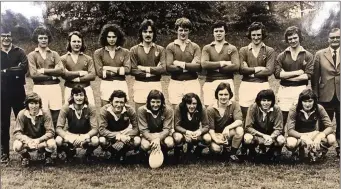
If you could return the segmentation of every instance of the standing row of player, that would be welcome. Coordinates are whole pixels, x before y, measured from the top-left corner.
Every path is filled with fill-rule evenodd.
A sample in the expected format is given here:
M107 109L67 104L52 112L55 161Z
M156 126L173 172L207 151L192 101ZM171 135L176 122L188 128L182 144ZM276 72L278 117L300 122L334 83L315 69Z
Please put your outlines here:
M66 80L65 85L65 97L70 96L71 88L77 84L81 84L86 90L90 103L94 104L93 92L89 82L94 80L96 74L102 79L100 88L102 105L107 104L113 90L118 89L128 93L128 88L125 79L125 75L130 73L135 76L134 93L134 100L137 108L143 105L150 90L155 89L161 91L161 75L168 71L171 75L168 91L170 101L174 106L180 102L184 94L192 92L200 96L201 90L197 72L203 69L207 70L207 77L203 88L205 105L210 105L214 103L214 91L220 82L228 82L233 92L233 74L239 72L244 76L239 90L241 110L245 119L248 107L254 102L254 98L260 90L269 88L268 77L273 74L280 80L281 85L278 93L279 105L282 111L285 122L290 107L302 90L306 88L309 79L312 79L312 86L319 98L319 102L326 108L329 116L333 118L334 112L339 112L339 55L340 34L339 29L333 29L329 35L330 47L317 53L314 60L313 55L304 49L300 44L302 38L300 30L296 27L289 27L285 32L285 39L290 46L276 57L274 49L265 45L262 41L267 35L263 24L255 22L249 28L248 37L252 40L249 45L241 48L239 52L236 47L228 43L225 39L227 29L224 22L216 22L212 28L215 41L203 47L202 52L198 45L188 39L191 28L191 22L185 18L181 18L176 21L175 26L179 37L165 48L155 44L156 34L154 24L151 20L145 20L141 25L139 33L141 43L131 48L130 52L122 47L124 40L124 34L117 25L105 25L102 29L99 39L102 48L95 51L93 58L84 54L85 47L82 35L78 32L71 32L68 38L67 54L60 57L57 52L51 50L47 47L52 38L50 33L46 28L40 27L35 30L32 39L38 44L37 48L26 57L22 50L11 43L11 32L2 32L2 75L3 91L7 91L2 97L6 111L2 111L2 153L4 161L8 160L9 122L11 106L16 116L20 108L25 94L23 86L25 79L24 75L28 62L30 74L34 83L33 91L39 94L43 101L44 109L50 109L54 126L56 126L59 112L62 106L62 97L58 77L62 77ZM339 114L336 113L337 128L339 128ZM339 140L339 130L336 136Z

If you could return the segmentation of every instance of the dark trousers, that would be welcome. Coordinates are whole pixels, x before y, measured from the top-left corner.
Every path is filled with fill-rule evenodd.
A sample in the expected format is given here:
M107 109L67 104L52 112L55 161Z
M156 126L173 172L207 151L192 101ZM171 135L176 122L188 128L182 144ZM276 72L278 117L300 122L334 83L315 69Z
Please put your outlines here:
M15 114L15 118L16 118L20 110L24 109L24 102L26 95L24 86L19 86L3 87L2 85L1 92L1 149L1 153L4 154L4 153L8 155L9 151L10 131L11 113L12 108L14 113Z
M333 122L334 114L335 112L336 124L336 138L339 144L340 142L340 102L337 98L336 94L335 93L333 99L329 102L320 102L320 103L325 109L328 115Z

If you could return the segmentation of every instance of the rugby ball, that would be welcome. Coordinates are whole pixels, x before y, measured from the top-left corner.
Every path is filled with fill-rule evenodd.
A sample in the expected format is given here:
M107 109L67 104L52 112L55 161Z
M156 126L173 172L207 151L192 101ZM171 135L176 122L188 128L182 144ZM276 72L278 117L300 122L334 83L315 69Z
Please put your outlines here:
M149 164L151 168L156 169L154 168L158 168L163 164L164 158L164 156L161 150L153 149L149 157Z

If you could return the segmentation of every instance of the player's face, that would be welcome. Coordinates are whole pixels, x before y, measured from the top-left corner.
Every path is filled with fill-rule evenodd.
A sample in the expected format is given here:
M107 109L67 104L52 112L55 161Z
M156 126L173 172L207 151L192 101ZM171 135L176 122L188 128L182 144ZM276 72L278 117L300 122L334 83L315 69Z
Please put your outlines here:
M39 103L37 102L30 102L29 104L28 102L28 107L30 115L33 115L34 116L38 114L39 110Z
M38 35L38 46L41 48L46 48L48 45L48 36L46 35Z
M251 39L253 44L256 45L260 44L262 41L262 30L261 29L257 30L251 31Z
M107 37L107 41L109 46L115 46L117 39L117 37L114 32L108 32Z
M261 109L264 111L268 111L270 109L272 102L271 100L267 99L261 99L260 103L261 105Z
M300 45L300 41L298 40L300 40L298 34L294 34L292 35L291 35L287 37L289 45L291 46L289 47L295 48L299 46Z
M75 104L80 105L82 105L84 103L85 95L82 91L81 93L74 94L73 96Z
M225 38L226 31L225 30L223 26L222 27L216 28L213 29L213 33L215 41L219 41L219 42L224 40Z
M4 47L9 47L11 45L12 41L12 37L11 32L7 33L1 33L1 45Z
M189 33L189 29L187 28L183 28L179 26L177 30L178 38L180 40L184 41L188 39Z
M76 35L72 35L70 42L70 45L73 52L79 52L82 46L82 41L80 37Z
M186 105L188 109L189 114L190 113L194 113L196 111L197 107L197 100L194 98L193 97L191 103L187 104Z
M313 107L314 101L313 99L310 99L302 101L303 110L307 112L311 111Z
M152 29L151 26L147 26L149 27L147 29L142 31L142 35L143 41L147 43L151 43L153 39L154 34Z
M330 33L329 36L328 41L331 48L336 49L340 47L340 30L333 33Z
M225 90L220 90L218 93L218 101L219 103L224 105L227 104L228 104L230 96L230 95L227 89L223 89Z
M114 113L121 113L123 110L124 105L125 107L125 99L123 96L122 98L114 97L112 101L112 105L114 109Z
M150 104L152 111L158 111L160 109L161 105L161 99L151 99Z

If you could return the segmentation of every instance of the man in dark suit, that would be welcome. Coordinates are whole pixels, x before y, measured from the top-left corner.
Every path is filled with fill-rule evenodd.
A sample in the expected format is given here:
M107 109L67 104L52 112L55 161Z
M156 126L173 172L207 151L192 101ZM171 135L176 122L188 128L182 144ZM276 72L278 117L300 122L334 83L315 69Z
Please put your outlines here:
M9 161L9 151L10 129L11 110L13 109L13 111L16 118L20 110L24 109L25 91L24 84L25 86L25 76L28 67L28 63L26 55L24 50L12 44L12 34L10 30L4 27L1 27L1 93L1 157L0 162L3 164L7 164Z
M340 28L333 28L329 34L328 42L330 46L317 52L314 59L314 73L312 79L312 87L314 91L318 96L319 103L324 107L328 114L332 121L335 113L336 122L337 126L336 131L336 135L338 146L336 149L337 155L339 158L340 150L340 56L339 58L340 52L339 48L340 46Z

